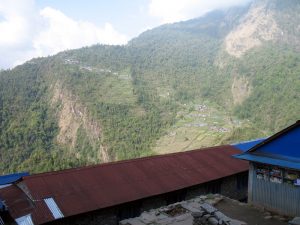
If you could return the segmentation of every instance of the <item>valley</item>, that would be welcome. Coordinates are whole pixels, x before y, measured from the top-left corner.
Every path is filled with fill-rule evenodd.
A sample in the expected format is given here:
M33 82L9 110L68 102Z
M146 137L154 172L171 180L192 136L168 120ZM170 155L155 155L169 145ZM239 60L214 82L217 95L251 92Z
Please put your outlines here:
M33 59L10 70L0 71L0 161L0 174L18 171L27 171L34 173L62 169L107 162L181 151L237 142L269 136L299 119L300 103L300 46L299 17L300 3L296 0L289 0L284 4L278 0L255 1L244 7L236 7L221 11L213 11L204 16L190 20L161 26L144 32L124 46L96 45L79 49L65 51L53 56Z

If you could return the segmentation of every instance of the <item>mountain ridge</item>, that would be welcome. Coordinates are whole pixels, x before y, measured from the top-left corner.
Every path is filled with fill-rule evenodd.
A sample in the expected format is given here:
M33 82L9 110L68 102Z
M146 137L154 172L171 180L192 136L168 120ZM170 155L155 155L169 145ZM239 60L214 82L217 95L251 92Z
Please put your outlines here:
M203 17L187 21L164 25L145 32L124 46L114 46L98 45L75 50L64 51L54 56L35 59L13 69L0 72L0 160L4 162L0 167L0 173L28 170L34 172L54 170L83 165L119 160L235 142L270 135L298 119L300 92L300 31L298 10L300 3L295 0L289 0L284 4L278 0L254 1L245 7L238 7L223 11L212 12Z

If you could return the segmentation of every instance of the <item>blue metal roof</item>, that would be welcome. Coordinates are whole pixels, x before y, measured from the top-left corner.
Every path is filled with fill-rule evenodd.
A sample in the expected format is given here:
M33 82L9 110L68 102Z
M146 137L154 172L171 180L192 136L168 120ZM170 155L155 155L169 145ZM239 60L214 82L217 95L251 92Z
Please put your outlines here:
M262 163L284 167L289 168L300 170L300 121L297 121L295 124L258 143L255 146L243 153L238 155L234 155L233 157L240 159Z
M255 152L260 153L274 155L272 154L279 155L283 155L289 157L293 157L300 158L300 126L296 127L295 127L291 130L282 134L276 138L271 140L271 141L266 140L266 143L251 151L251 152Z
M244 152L247 151L256 145L260 143L266 139L267 138L262 138L260 139L252 140L244 142L232 144L235 147Z
M295 161L288 161L284 159L272 158L269 157L252 154L246 154L242 153L244 154L234 155L232 156L235 158L257 162L259 163L273 165L282 167L287 168L293 169L300 170L300 163Z
M12 183L16 181L25 176L28 176L29 174L28 172L25 172L21 173L17 173L6 175L0 176L0 185L3 185Z

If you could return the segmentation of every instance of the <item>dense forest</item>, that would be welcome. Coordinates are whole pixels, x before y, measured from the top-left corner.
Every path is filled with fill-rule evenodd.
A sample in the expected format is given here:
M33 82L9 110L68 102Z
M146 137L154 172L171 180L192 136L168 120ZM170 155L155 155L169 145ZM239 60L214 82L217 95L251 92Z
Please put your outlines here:
M170 148L175 151L219 144L230 143L267 136L293 123L299 118L300 104L300 33L298 24L300 4L297 0L289 0L284 4L278 0L267 0L259 2L255 2L245 7L213 12L203 17L183 22L165 25L145 32L124 46L114 46L98 45L75 50L66 51L50 57L33 59L24 64L13 69L0 72L0 174L18 171L40 172L111 161L141 157L161 153L155 150L160 143L164 144L159 148L166 148L171 138L177 139ZM264 28L257 24L255 35L249 33L249 43L260 43L242 52L243 46L235 46L229 51L227 47L232 37L238 40L241 28L253 14L260 25L267 19L273 23L273 33L266 38ZM262 15L258 9L263 8L268 16ZM181 144L176 143L182 138Z

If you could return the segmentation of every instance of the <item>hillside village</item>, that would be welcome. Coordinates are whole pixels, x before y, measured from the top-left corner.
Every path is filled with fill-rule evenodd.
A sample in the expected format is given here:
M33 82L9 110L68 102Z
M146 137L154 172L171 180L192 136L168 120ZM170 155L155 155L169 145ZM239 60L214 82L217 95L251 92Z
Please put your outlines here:
M184 11L173 12L181 19L168 22L164 16L157 27L150 26L137 36L116 46L110 42L116 34L124 41L126 37L117 32L117 28L108 23L102 28L88 21L78 20L51 6L52 2L63 4L60 0L47 1L29 0L0 0L0 51L3 55L0 59L0 225L249 225L300 225L300 34L300 0L269 0L221 1L185 1L170 1L173 7L168 7L164 13L176 11L176 5ZM112 12L100 13L108 4L122 21L119 25L123 29L133 28L135 23L143 23L144 7L137 7L145 1L136 0L140 3L120 1L95 1L91 4L84 1L72 1L72 7L66 7L72 12L77 4L83 4L75 14L85 13L96 10L95 17L98 23L105 15L111 17ZM207 9L207 13L185 18L183 12L198 14L197 4L216 5L216 10ZM169 1L149 0L149 17L151 5ZM127 19L123 16L130 11ZM134 9L140 13L134 15Z
M246 204L237 201L246 202L251 207L255 206L263 210L260 214L258 209L256 213L265 220L275 219L272 224L284 224L290 220L290 224L299 224L300 206L299 208L300 184L299 150L300 120L292 125L266 139L233 145L229 145L130 160L72 169L31 175L27 173L0 176L1 224L28 224L32 225L45 224L118 224L122 225L151 224L204 224L245 225L249 223L225 215L217 209L218 203L224 200L232 202L236 209ZM243 213L251 212L252 208L245 208ZM152 210L164 206L156 211ZM235 214L241 218L242 214ZM249 225L254 223L250 220Z
M240 142L270 136L297 120L299 110L299 70L299 12L300 6L298 0L287 0L284 5L281 0L254 0L246 4L224 10L213 11L197 18L163 25L147 30L123 45L107 45L101 44L70 50L65 50L50 56L31 59L23 64L8 70L0 70L0 157L2 161L0 168L0 175L21 171L38 173L124 160Z

